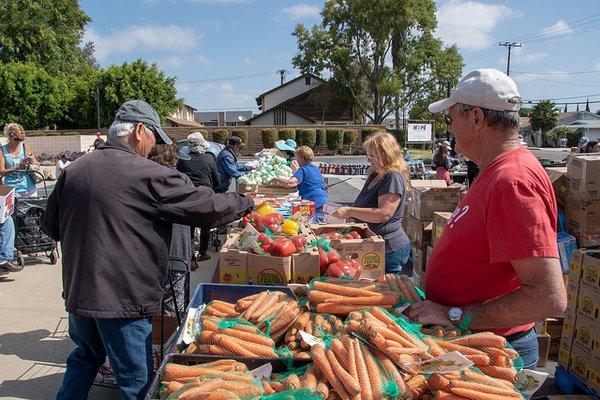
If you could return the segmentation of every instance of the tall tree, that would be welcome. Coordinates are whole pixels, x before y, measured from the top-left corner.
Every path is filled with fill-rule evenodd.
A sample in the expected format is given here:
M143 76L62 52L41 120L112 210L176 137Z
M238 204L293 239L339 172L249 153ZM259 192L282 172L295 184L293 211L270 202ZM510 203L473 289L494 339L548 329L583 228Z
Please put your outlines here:
M297 39L299 52L293 59L293 64L304 72L311 72L319 75L330 70L334 79L342 83L349 91L359 111L372 123L380 123L395 109L400 106L407 108L420 98L426 97L429 90L441 80L457 81L462 69L462 61L455 46L444 48L440 40L434 38L432 34L436 26L434 0L409 0L401 2L394 0L328 0L321 13L323 19L321 24L313 26L311 31L299 23L293 34Z
M177 92L175 86L175 78L165 76L164 72L159 69L156 64L149 64L139 59L131 63L125 63L120 66L111 66L100 73L96 83L99 87L101 111L101 126L108 126L113 120L117 110L123 102L133 99L141 99L146 101L154 107L162 120L181 105L182 100L177 98ZM88 85L87 93L91 92Z
M27 129L38 129L52 126L64 115L73 94L69 87L65 78L59 77L54 77L47 73L45 69L32 63L0 63L0 126L10 122L19 122Z
M0 0L0 13L2 20L0 24L0 62L32 62L44 67L50 74L63 73L71 73L86 65L95 65L90 44L80 47L85 27L90 19L80 7L77 0Z
M555 127L558 123L558 110L553 102L546 100L541 101L532 108L529 114L531 125L532 131L540 131L544 133L550 130Z

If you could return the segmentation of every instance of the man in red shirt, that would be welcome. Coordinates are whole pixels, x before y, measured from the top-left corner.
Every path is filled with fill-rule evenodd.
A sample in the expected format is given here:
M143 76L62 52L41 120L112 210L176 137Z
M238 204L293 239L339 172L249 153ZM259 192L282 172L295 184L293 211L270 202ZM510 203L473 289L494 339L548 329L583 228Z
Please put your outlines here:
M471 72L461 80L449 98L434 103L429 106L431 113L444 111L449 130L455 135L457 151L475 162L480 167L480 174L456 210L430 256L425 277L425 292L428 300L413 306L407 311L408 317L421 324L456 325L475 331L487 330L505 336L520 354L527 368L535 368L538 357L537 338L533 329L534 321L561 314L566 307L566 293L559 264L556 233L557 225L557 209L553 188L545 171L530 151L519 143L518 128L521 99L514 81L503 73L493 69L482 69Z

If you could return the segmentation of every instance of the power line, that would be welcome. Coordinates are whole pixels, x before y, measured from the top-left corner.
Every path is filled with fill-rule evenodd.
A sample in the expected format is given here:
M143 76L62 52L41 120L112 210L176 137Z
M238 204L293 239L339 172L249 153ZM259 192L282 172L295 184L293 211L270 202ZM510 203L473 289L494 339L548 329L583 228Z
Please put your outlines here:
M519 48L523 46L520 43L516 42L500 42L499 45L500 46L506 47L508 50L508 55L507 64L506 75L510 77L510 68L511 50L514 46Z
M600 85L588 84L581 83L567 82L562 81L543 78L538 77L534 76L530 77L534 80L538 80L555 83L572 86L589 87L600 87ZM533 74L529 74L517 73L517 75L525 76L530 75L535 75ZM517 71L513 71L514 74Z
M528 99L530 100L524 100L525 102L529 102L549 100L565 100L583 98L595 97L600 96L600 92L595 94L590 94L575 96L560 97L554 98L532 99L534 100ZM575 104L577 103L572 103Z
M237 80L255 78L259 77L263 77L273 75L277 72L274 71L265 72L261 73L245 75L231 76L227 77L211 78L198 80L182 81L178 81L177 83L183 83L187 84L194 83L206 83L222 81L231 80Z
M566 72L559 71L537 72L531 72L519 71L513 70L513 73L520 74L525 74L546 75L571 75L584 74L595 73L600 72L600 68L595 70L582 71Z

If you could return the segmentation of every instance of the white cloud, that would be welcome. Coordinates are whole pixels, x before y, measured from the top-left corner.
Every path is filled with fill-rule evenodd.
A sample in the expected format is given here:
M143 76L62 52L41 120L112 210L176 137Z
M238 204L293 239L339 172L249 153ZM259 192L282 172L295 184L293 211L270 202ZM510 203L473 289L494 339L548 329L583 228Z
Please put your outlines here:
M287 18L291 20L298 20L308 18L315 18L319 16L320 8L316 6L303 3L300 3L295 5L284 8L279 15Z
M183 60L179 57L175 56L171 56L166 58L159 61L159 64L161 64L177 68L183 66Z
M243 64L249 65L253 65L253 60L249 57L245 57L243 61L245 63Z
M122 30L114 31L109 34L101 34L91 27L85 30L83 42L93 41L95 50L95 56L97 60L101 61L110 55L117 54L125 54L130 53L136 50L166 50L183 51L193 49L197 44L199 36L194 29L188 28L184 28L174 25L161 26L159 25L146 25L142 26L132 26Z
M197 65L202 66L206 66L211 64L210 60L205 56L203 55L199 55L196 57L196 61Z
M252 103L254 100L255 94L247 91L238 91L232 83L213 84L209 83L198 86L197 91L207 98L214 98L223 104L228 104L231 106L238 106L247 104L248 102Z
M543 52L531 53L527 53L521 48L515 48L513 51L513 56L511 59L511 63L518 64L531 64L541 60L548 57L550 54ZM502 62L505 62L505 58L502 58Z
M249 1L250 0L185 0L192 3L205 4L234 4L245 3Z
M456 43L460 48L471 50L477 50L488 46L496 41L490 36L491 32L502 19L521 16L521 13L517 12L506 6L497 4L486 4L470 0L446 0L439 7L437 12L438 26L436 33L445 42L451 44Z
M600 69L600 62L599 62L595 64L593 69L596 70Z
M567 34L573 32L572 28L568 25L568 23L563 20L559 20L554 24L549 27L543 29L542 32L543 35L548 36Z

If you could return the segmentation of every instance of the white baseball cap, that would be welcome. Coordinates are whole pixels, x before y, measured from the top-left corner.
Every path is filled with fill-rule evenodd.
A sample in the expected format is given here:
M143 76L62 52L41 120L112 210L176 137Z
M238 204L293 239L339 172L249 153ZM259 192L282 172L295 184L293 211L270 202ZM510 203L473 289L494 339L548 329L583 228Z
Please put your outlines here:
M429 111L433 113L441 112L458 103L494 110L503 111L518 111L522 104L522 99L515 83L509 76L495 69L479 69L471 72L462 78L455 89L448 98L433 103L428 106Z

